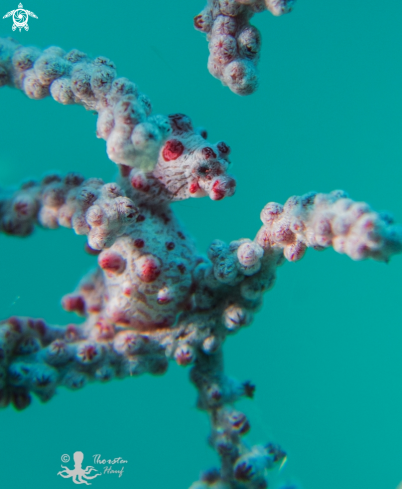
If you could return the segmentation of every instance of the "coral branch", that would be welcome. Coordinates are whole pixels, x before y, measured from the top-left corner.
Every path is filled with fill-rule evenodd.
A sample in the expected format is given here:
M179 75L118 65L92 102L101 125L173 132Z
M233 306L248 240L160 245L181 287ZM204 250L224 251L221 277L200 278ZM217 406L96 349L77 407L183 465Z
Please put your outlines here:
M291 12L296 0L209 0L203 11L194 18L194 25L196 29L207 34L210 54L208 62L209 72L238 95L250 95L258 88L259 77L257 67L261 45L261 37L258 29L249 23L254 14L267 10L277 16Z
M402 252L402 227L393 224L393 219L387 212L375 213L367 203L352 201L344 191L335 191L329 194L319 194L312 192L300 197L292 197L282 206L275 203L268 203L260 214L264 225L255 240L264 248L279 248L284 250L285 257L290 261L296 261L302 257L307 247L312 247L320 251L332 245L336 252L346 254L355 260L370 258L387 262L392 255Z
M123 196L121 189L115 184L104 185L101 179L91 179L85 180L80 174L72 173L62 178L58 175L48 175L40 182L31 181L24 183L17 191L0 191L0 229L7 234L21 236L27 236L33 231L34 225L38 224L45 228L54 229L60 226L71 228L79 235L88 235L88 243L91 248L98 250L113 243L117 236L121 235L129 224L134 222L139 212L131 200Z
M208 412L211 420L212 432L209 438L209 443L217 452L221 461L221 470L213 469L202 474L200 481L193 484L190 489L206 489L211 486L226 489L242 487L241 484L250 489L263 489L267 488L266 471L272 469L281 464L287 455L278 447L272 444L250 447L243 441L243 436L250 430L250 425L245 415L233 408L232 404L242 396L249 396L248 383L240 384L227 377L223 373L223 361L221 352L211 355L200 354L191 372L191 379L199 392L198 407Z
M91 248L103 250L98 257L99 268L84 277L75 292L63 298L63 308L86 318L84 324L53 328L41 320L13 317L0 324L0 405L4 407L11 401L18 410L30 405L32 392L42 401L48 401L60 385L77 391L91 381L106 381L145 373L164 374L171 358L182 366L193 364L191 379L199 393L197 406L210 415L212 430L209 442L221 458L221 468L206 471L192 489L204 489L213 484L224 489L237 489L240 484L249 489L266 488L266 472L283 462L285 453L273 444L250 447L242 440L250 427L244 414L234 409L233 404L242 397L253 397L254 387L248 382L240 383L225 376L223 370L222 346L227 336L250 324L253 313L261 307L263 293L273 287L277 268L284 260L295 261L302 257L306 248L324 249L332 244L337 251L346 253L355 259L372 258L384 261L402 249L402 231L387 215L374 213L367 204L354 202L341 191L324 194L309 193L301 197L291 197L284 206L274 203L267 204L260 215L264 224L254 240L242 239L226 244L216 239L208 250L209 260L198 256L191 241L178 224L166 203L151 198L148 206L141 189L131 185L139 176L135 171L121 179L133 200L129 199L117 184L105 184L97 179L86 180L73 173L63 178L54 176L43 179L41 183L23 186L2 203L4 229L26 235L35 220L50 228L60 224L72 227L81 234L87 234ZM31 202L22 219L16 210L21 208L20 202ZM130 215L118 213L120 208L129 209Z
M108 157L115 163L151 172L156 166L155 174L172 200L208 195L216 201L234 193L235 181L225 174L228 164L229 147L223 142L213 145L205 141L206 133L201 129L194 129L189 118L181 114L175 114L168 117L160 115L151 115L152 109L150 100L138 90L137 86L126 78L116 78L115 64L105 57L90 58L76 49L66 53L60 47L51 47L42 51L33 47L23 47L13 40L0 38L0 87L8 85L21 90L31 99L41 99L50 95L56 101L65 105L78 104L98 113L97 136L106 140Z
M98 267L82 279L76 291L63 297L63 308L85 319L81 325L50 326L40 319L12 317L0 324L0 406L5 407L11 402L18 410L28 407L32 394L47 402L61 385L76 390L93 381L104 381L147 373L164 374L171 359L184 367L192 364L190 378L198 393L198 408L208 413L212 427L209 443L219 454L221 467L204 473L192 489L266 489L266 473L283 462L286 454L273 443L249 447L243 439L250 427L247 417L233 407L240 398L252 398L255 388L249 381L241 383L224 375L222 346L228 336L251 323L253 314L261 307L263 294L274 285L277 267L285 262L300 260L309 246L320 251L330 246L356 260L371 258L385 262L402 250L402 228L395 225L388 214L374 212L367 204L353 201L341 190L326 194L309 193L300 197L292 197L283 205L269 202L261 212L262 226L255 239L239 239L229 244L216 240L209 246L207 258L199 255L193 242L175 217L169 205L172 201L209 195L214 201L233 194L235 182L227 173L229 148L223 141L213 145L206 142L204 131L194 130L190 118L181 114L151 117L149 100L128 80L115 77L115 66L105 58L90 59L75 49L67 54L54 46L43 51L22 47L11 40L0 39L0 82L23 90L30 98L41 98L50 94L62 104L77 103L99 112L98 135L107 140L109 158L119 164L120 175L117 182L105 184L99 179L85 179L74 172L64 176L50 175L39 181L26 182L19 189L0 190L0 222L3 233L18 236L29 236L36 224L51 229L64 226L88 237L88 251L97 256ZM247 13L262 7L263 2L224 0L209 2L214 22L213 33L234 21L238 43L254 30L245 22L252 16ZM265 7L282 14L293 2L266 1ZM231 87L239 91L254 86L247 77Z

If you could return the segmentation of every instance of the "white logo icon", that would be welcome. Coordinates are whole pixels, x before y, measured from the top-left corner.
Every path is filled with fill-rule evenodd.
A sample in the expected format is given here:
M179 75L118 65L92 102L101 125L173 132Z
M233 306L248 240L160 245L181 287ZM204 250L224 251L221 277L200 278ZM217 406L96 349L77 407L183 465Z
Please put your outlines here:
M33 12L23 9L23 6L20 2L17 9L9 12L3 16L3 19L8 17L13 16L13 22L12 30L14 31L18 28L20 32L23 27L27 31L29 30L28 21L28 16L38 19L38 18Z
M73 454L74 462L74 469L72 470L62 465L63 471L57 473L64 478L72 478L72 481L76 484L83 484L92 485L83 479L93 479L98 476L103 475L99 473L89 477L90 472L98 470L93 467L88 465L84 470L82 467L82 463L84 456L83 452L78 451ZM65 462L69 460L69 456L65 454L62 457L62 461Z

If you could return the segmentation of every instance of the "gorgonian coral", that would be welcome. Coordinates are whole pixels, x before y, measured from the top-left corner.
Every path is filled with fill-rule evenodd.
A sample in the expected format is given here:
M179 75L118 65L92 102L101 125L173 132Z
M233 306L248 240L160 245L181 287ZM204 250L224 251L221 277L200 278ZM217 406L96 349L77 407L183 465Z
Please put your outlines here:
M284 450L271 443L250 447L243 438L250 428L247 417L235 408L236 400L253 397L254 387L250 381L237 381L224 374L223 345L227 337L251 323L253 315L261 307L263 294L274 285L277 267L287 260L293 262L302 258L307 248L321 250L331 247L355 260L370 258L385 262L402 249L402 230L388 214L374 212L367 204L353 201L341 190L328 194L312 193L289 198L285 204L268 203L261 212L262 226L254 239L238 239L228 244L217 240L210 245L207 258L198 253L194 243L169 208L172 201L205 196L217 201L234 193L235 181L228 174L230 148L225 142L208 143L205 130L194 128L189 117L182 114L153 115L150 100L129 79L117 77L114 63L103 57L92 59L76 49L67 53L55 46L44 50L24 47L10 39L0 39L0 84L20 89L33 100L51 95L58 103L82 105L98 114L97 135L107 141L108 157L118 165L119 175L115 182L105 183L96 177L87 179L76 173L47 175L41 180L24 182L19 188L0 190L0 224L2 233L22 237L30 235L36 225L51 229L63 226L88 237L87 252L97 256L98 266L81 280L76 290L63 298L63 308L85 318L81 324L51 326L42 319L11 317L0 324L0 404L4 407L11 403L18 409L27 408L34 393L42 402L51 399L59 385L76 390L93 381L103 382L144 373L164 374L171 359L183 366L191 365L190 379L198 391L198 408L208 413L212 426L209 442L219 455L222 467L206 471L192 487L199 489L264 489L267 485L267 471L281 464L285 458ZM227 1L228 9L235 4Z

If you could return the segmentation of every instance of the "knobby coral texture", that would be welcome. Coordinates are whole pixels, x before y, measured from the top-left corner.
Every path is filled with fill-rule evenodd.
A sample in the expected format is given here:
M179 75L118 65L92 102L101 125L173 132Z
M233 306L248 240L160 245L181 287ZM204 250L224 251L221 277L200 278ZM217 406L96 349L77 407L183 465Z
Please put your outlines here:
M0 323L0 403L3 408L11 402L18 411L29 406L32 393L42 401L50 400L60 385L76 391L92 381L105 381L148 373L159 375L166 372L169 359L184 367L191 365L190 378L198 393L197 407L208 413L211 423L209 443L218 453L221 467L205 471L192 489L261 489L267 487L267 472L283 463L286 456L281 448L271 443L250 447L244 438L250 427L247 417L235 407L236 400L253 397L254 387L250 381L237 381L224 374L223 345L227 337L250 325L254 313L261 307L263 294L274 285L277 268L286 261L300 261L308 247L320 250L330 247L357 260L368 258L385 262L402 249L402 229L395 225L388 214L374 212L367 204L353 201L342 190L327 194L313 193L289 198L285 204L268 203L261 212L262 226L254 239L238 239L229 244L216 240L208 248L208 258L197 252L194 242L175 217L170 207L172 201L205 196L218 200L235 193L235 180L227 174L230 149L225 142L208 143L205 130L194 128L189 117L181 114L152 115L151 102L131 81L116 76L115 64L103 57L91 58L77 50L66 52L56 46L41 50L20 45L12 39L0 39L0 84L21 90L33 100L50 96L61 104L78 104L98 114L97 136L106 140L108 157L118 165L118 178L112 183L71 173L63 176L52 174L36 181L26 181L18 187L0 190L0 230L9 236L29 237L36 225L50 230L63 226L88 237L87 252L97 256L98 266L81 280L76 290L62 299L63 307L85 319L80 323L63 326L50 325L40 318L12 317ZM255 3L249 2L240 6L248 8Z
M194 25L196 29L207 34L210 54L208 61L208 68L211 74L238 95L248 95L253 93L258 87L259 78L257 68L261 46L261 36L257 28L249 23L254 14L269 10L275 17L291 12L296 0L208 0L207 5L200 14L194 18Z

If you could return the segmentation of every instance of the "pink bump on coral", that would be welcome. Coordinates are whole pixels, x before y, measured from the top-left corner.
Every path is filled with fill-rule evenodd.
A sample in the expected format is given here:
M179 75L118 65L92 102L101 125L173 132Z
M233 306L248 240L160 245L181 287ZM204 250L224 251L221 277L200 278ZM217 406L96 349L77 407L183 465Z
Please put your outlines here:
M162 153L163 159L166 161L176 160L179 156L181 156L185 148L182 142L176 139L171 139L167 141L166 142L163 148Z
M99 265L105 272L114 273L121 273L125 269L126 263L122 256L118 254L111 251L107 251L105 250L99 255L98 260Z
M145 255L136 260L135 265L137 272L138 277L144 282L148 283L153 282L158 278L161 272L161 264L160 260L156 257L152 255Z

